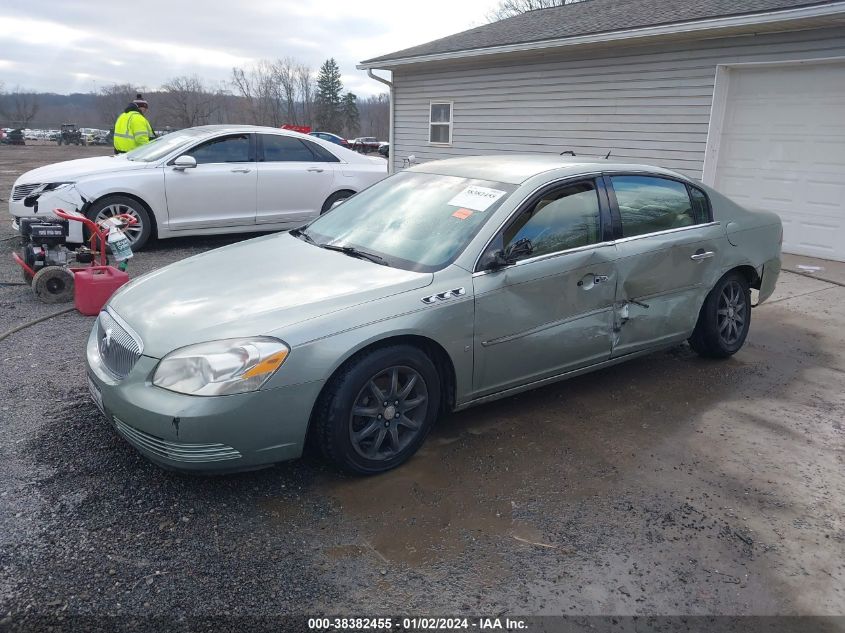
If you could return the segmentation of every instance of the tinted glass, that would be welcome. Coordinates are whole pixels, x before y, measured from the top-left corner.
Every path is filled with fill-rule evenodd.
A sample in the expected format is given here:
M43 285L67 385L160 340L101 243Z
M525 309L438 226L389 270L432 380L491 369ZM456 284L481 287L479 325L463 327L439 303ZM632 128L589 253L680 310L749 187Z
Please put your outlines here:
M302 141L314 155L314 160L318 162L340 162L338 158L328 150L317 144L306 141Z
M317 242L352 246L382 256L391 266L423 272L439 270L454 261L493 213L515 189L515 185L488 181L414 172L402 172L376 183L312 222L305 231Z
M199 137L207 134L207 131L195 128L168 134L127 153L125 157L132 161L151 162L162 158L171 152L176 150L181 146L186 146L197 141Z
M194 157L198 164L244 162L250 161L250 146L248 133L218 138L207 142L191 150L187 154Z
M600 242L600 216L598 196L594 183L590 181L567 186L562 189L557 189L544 196L527 212L523 214L505 231L504 238L505 248L522 239L529 239L533 248L530 257L547 254Z
M279 135L271 135L262 135L264 147L264 161L269 162L315 162L315 156L309 149L305 142L299 139L291 137Z
M705 223L710 222L710 215L709 202L705 194L700 190L694 187L689 187L689 191L691 196L693 210L696 223Z
M616 196L621 217L623 238L688 226L695 224L691 201L684 183L666 179L644 176L613 176L611 180Z

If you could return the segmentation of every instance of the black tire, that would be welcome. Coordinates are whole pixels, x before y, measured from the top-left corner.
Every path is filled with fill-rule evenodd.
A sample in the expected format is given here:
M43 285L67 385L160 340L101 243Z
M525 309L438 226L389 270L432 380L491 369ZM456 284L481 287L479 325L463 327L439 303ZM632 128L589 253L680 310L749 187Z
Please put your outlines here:
M32 280L32 289L37 298L45 303L53 304L71 302L74 298L74 280L73 273L66 268L58 266L47 266L36 272Z
M58 139L57 140L57 145L60 146L62 145L62 139L60 138Z
M323 456L342 470L363 475L372 475L393 469L408 460L421 446L437 418L440 407L440 379L435 365L423 351L411 345L395 345L365 352L347 361L330 380L316 404L309 431L311 442L319 448ZM384 398L384 402L376 402L376 392Z
M726 358L734 354L743 346L749 330L751 321L751 302L749 285L745 276L737 272L730 272L721 278L707 296L701 309L695 329L688 341L690 345L700 356L714 358Z
M326 213L337 201L344 200L354 195L355 192L349 191L339 191L331 195L322 205L320 214Z
M135 216L138 221L136 225L125 232L130 241L131 248L135 251L140 251L148 242L152 235L152 226L151 213L145 205L137 200L127 196L111 195L96 201L86 213L87 217L96 222L99 215L100 219L121 213L127 213Z

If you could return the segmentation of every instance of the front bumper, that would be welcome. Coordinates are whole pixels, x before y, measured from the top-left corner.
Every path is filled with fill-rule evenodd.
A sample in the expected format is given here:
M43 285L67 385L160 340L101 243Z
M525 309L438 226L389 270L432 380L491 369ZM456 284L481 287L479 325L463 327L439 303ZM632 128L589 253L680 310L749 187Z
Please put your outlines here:
M90 380L101 395L103 414L117 432L148 459L170 469L200 472L222 472L254 469L301 456L311 411L323 385L322 381L228 396L203 397L180 394L153 386L150 379L159 360L142 355L127 377L117 381L106 370L99 356L96 324L88 341L86 354Z

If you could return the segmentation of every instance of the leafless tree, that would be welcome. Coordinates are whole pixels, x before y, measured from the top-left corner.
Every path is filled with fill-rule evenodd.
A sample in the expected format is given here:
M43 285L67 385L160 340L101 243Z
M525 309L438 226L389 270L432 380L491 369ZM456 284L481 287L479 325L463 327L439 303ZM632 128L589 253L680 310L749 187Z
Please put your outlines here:
M300 123L299 113L297 111L297 97L298 89L296 72L297 66L296 61L290 57L278 60L273 64L274 76L278 96L283 102L283 110L285 118L285 123L296 125Z
M237 93L247 101L247 108L251 124L279 126L282 122L277 90L275 84L275 74L273 64L263 59L250 69L233 68L232 83Z
M26 128L38 113L40 106L40 101L37 93L23 91L20 87L16 87L12 92L8 93L0 92L0 115L7 119L14 125Z
M488 22L494 22L508 18L534 10L560 6L581 1L583 0L501 0L496 8L487 14L487 18Z
M168 125L180 128L192 127L209 123L220 107L220 95L206 86L197 75L175 77L162 86L163 92L158 110L160 114L157 118L158 122L164 121Z
M103 125L113 125L117 118L134 98L139 91L130 84L115 84L102 88L97 94L97 109Z
M389 96L385 93L377 95L371 96L359 103L359 110L361 133L364 136L374 136L383 140L387 140L389 135Z
M311 68L305 65L299 65L296 69L296 82L298 86L298 95L302 110L302 124L308 126L314 126L314 108L315 90L314 77Z

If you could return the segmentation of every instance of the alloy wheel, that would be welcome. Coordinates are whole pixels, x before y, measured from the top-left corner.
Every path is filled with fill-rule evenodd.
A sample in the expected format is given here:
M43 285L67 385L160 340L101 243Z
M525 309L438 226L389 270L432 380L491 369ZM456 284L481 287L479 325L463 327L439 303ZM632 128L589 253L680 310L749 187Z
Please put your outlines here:
M391 459L408 447L421 432L428 410L429 403L428 392L424 379L416 370L406 366L394 366L383 370L369 379L360 390L354 401L349 422L350 439L355 452L369 460L383 461Z
M742 336L747 320L747 298L743 288L737 281L731 281L721 290L717 311L717 321L719 336L722 343L729 347L736 345Z
M122 230L133 246L141 236L143 231L143 221L136 209L128 205L118 203L114 203L106 206L97 213L94 221L99 222L120 215L128 215L133 217L136 221L136 223Z

